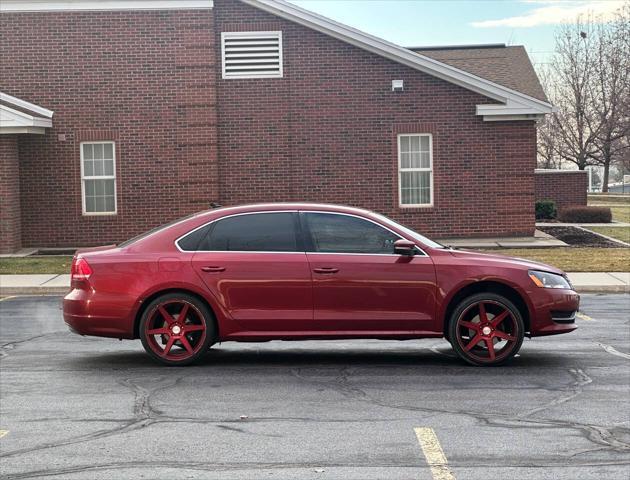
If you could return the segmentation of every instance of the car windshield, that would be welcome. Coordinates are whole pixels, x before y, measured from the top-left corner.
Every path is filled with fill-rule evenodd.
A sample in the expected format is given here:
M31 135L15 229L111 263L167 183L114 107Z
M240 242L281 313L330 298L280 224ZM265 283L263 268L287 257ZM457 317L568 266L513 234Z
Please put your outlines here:
M120 249L128 246L159 231L191 218L205 212L195 212L195 213L176 219L172 221L149 230L123 242L117 245Z
M377 214L376 215L383 223L388 224L397 228L418 241L424 245L431 248L439 248L443 249L447 247L424 236L407 227L396 222L383 215Z

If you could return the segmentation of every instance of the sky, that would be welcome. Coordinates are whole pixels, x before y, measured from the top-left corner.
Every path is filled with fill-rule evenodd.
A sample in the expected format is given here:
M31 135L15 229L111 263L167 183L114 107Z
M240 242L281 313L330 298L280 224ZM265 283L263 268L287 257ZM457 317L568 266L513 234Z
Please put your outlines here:
M366 32L406 47L421 46L502 43L509 45L524 45L535 65L547 62L554 48L554 31L560 23L572 23L578 15L591 13L606 19L623 4L623 0L290 0L295 4Z

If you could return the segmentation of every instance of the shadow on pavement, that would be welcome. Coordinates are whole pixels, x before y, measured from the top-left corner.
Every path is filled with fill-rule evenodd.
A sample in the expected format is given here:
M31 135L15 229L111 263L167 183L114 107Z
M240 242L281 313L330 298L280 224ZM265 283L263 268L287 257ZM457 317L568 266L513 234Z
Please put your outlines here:
M96 352L72 358L72 362L80 365L82 370L93 368L97 370L106 369L141 369L150 368L161 369L238 368L242 370L283 367L287 368L324 366L341 368L346 367L400 367L406 369L413 368L420 372L437 368L448 368L450 375L461 369L466 372L475 371L496 371L529 370L554 367L568 368L574 364L574 360L562 354L534 352L523 352L504 366L496 367L476 367L468 365L456 357L454 353L448 348L431 349L419 346L417 351L410 350L400 351L384 349L380 350L356 348L323 349L303 348L255 349L247 348L239 351L238 348L223 349L219 347L213 347L203 359L194 365L186 367L169 367L158 364L142 351L132 352Z

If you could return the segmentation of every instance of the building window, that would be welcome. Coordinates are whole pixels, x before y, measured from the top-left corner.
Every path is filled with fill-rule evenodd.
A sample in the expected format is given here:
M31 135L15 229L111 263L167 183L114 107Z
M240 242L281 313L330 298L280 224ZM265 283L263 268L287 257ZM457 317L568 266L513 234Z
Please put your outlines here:
M81 147L82 206L84 215L109 215L117 213L116 194L115 157L115 142L82 142Z
M279 78L283 76L282 39L282 32L278 31L270 32L222 32L221 37L222 65L222 78L227 79L268 78Z
M398 136L399 195L399 203L401 207L421 207L433 205L432 138L431 134L406 134Z

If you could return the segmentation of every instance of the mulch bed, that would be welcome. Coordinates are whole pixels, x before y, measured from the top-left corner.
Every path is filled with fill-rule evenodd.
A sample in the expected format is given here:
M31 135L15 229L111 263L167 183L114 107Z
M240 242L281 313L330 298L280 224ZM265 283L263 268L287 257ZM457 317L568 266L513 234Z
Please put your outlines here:
M609 240L595 233L574 227L562 226L545 226L536 228L566 243L570 246L581 247L617 248L625 248L620 244Z

